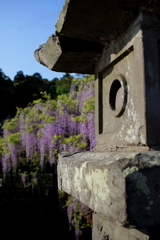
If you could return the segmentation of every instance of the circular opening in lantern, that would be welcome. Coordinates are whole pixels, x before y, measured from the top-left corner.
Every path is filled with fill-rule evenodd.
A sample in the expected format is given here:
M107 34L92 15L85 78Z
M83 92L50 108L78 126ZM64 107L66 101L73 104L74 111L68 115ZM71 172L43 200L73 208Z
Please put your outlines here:
M124 113L127 102L127 83L124 77L121 77L120 80L118 79L113 80L113 81L110 88L109 97L109 104L112 111L112 113L115 117L119 117Z
M117 108L116 104L118 100L117 98L118 96L118 92L122 86L121 85L120 81L116 79L117 80L114 80L111 86L109 97L109 103L112 110L116 110Z

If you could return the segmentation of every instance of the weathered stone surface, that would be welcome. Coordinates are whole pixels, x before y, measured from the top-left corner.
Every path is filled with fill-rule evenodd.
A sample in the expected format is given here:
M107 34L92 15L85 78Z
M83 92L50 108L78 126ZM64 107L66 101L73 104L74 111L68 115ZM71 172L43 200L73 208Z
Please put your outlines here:
M37 61L50 69L54 71L61 72L70 72L88 74L93 74L95 69L95 64L100 57L103 49L104 45L96 43L84 41L84 40L75 39L61 36L59 37L53 35L48 38L48 39L46 43L40 46L40 48L35 51L34 54ZM72 65L72 69L71 71L71 67Z
M92 233L92 239L95 240L148 240L149 238L149 236L135 229L129 229L121 227L105 218L97 214L93 214L93 221L94 223Z
M120 40L115 43L113 41L110 45L110 48L105 48L101 59L97 62L96 69L96 93L95 100L96 104L95 117L97 146L105 144L106 148L110 146L115 146L119 147L128 146L147 146L154 148L158 145L160 145L160 130L159 126L160 118L160 97L159 64L159 56L160 22L159 18L155 14L149 13L141 13L135 21L129 28Z
M131 152L125 153L105 152L101 153L95 152L88 152L84 153L79 153L67 155L60 155L60 159L58 165L58 188L70 194L92 209L97 213L120 225L124 225L128 223L132 224L138 227L147 227L156 224L160 224L160 208L159 204L160 188L160 178L158 174L160 167L160 152Z
M37 49L34 53L34 55L37 61L43 65L48 67L48 68L52 70L54 66L59 59L62 53L62 52L61 48L59 44L59 40L58 38L54 36L50 36L47 41L46 44L40 45L39 49Z
M82 39L89 41L102 43L106 43L116 39L119 36L128 28L130 24L135 18L138 14L140 10L144 10L158 12L160 11L160 5L159 1L137 0L100 0L87 0L83 1L79 0L66 0L66 1L57 21L56 26L57 34L60 35Z
M54 71L63 72L70 72L94 74L95 63L102 53L102 49L104 44L109 47L111 42L113 42L120 38L134 20L138 15L140 10L160 13L160 6L159 2L146 0L134 1L125 0L121 1L115 0L104 1L94 0L87 0L83 1L79 0L66 0L65 4L56 25L56 36L63 38L63 47L59 48L56 44L49 46L48 41L37 50L35 52L35 56L37 61ZM97 47L94 43L99 44L99 52L96 51ZM71 39L71 45L67 39L67 38ZM90 45L94 47L91 51ZM61 40L58 41L61 47ZM82 50L79 52L79 47ZM70 47L68 49L68 42ZM88 44L84 43L88 41Z

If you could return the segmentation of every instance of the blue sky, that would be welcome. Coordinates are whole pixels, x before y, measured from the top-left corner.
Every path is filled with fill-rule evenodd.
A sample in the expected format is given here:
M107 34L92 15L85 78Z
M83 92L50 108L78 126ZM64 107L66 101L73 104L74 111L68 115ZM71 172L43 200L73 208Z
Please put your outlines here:
M29 0L25 1L19 0L2 0L1 3L0 26L0 67L6 75L10 77L12 80L18 71L22 70L25 75L31 75L38 71L42 76L42 77L51 80L55 77L62 77L63 73L57 73L52 71L45 67L40 64L35 60L33 52L42 44L46 42L48 37L55 32L55 25L58 19L59 14L63 7L65 0Z

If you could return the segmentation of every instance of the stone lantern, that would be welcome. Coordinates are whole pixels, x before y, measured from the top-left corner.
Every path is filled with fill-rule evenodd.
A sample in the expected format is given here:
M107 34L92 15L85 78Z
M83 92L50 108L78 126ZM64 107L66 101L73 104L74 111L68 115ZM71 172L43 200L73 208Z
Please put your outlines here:
M61 154L58 166L58 182L59 188L76 198L93 210L93 229L92 236L93 240L103 239L128 240L159 239L152 235L152 230L156 231L160 225L160 97L160 3L156 1L140 0L111 0L106 1L90 0L66 0L56 25L56 34L49 37L46 43L42 45L34 53L37 61L54 71L95 74L95 103L95 127L97 144L94 151L71 154Z

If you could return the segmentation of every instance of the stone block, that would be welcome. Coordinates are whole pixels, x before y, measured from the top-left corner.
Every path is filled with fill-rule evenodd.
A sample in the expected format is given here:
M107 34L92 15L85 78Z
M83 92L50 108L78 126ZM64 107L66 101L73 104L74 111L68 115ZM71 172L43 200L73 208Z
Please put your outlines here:
M52 35L48 38L47 42L39 47L34 53L34 55L37 61L51 70L59 72L72 72L86 74L94 74L95 65L96 61L100 58L104 45L102 44L90 42L78 39L74 39L70 37L68 37ZM71 71L71 67L72 65L72 69Z
M131 23L137 16L141 9L151 11L156 13L160 11L160 5L159 1L133 0L120 0L122 1L112 0L103 1L95 0L84 0L86 1L78 0L66 0L58 20L56 24L56 28L57 34L70 37L77 38L93 42L105 43L107 44L121 36Z
M141 0L137 1L133 0L125 0L121 1L113 0L102 1L96 0L87 0L83 1L79 0L66 0L56 25L56 31L55 35L59 38L64 39L65 50L62 49L62 53L60 55L59 52L60 48L54 44L49 45L48 41L35 51L35 57L38 62L54 71L61 72L94 74L95 70L95 64L103 52L96 53L96 44L99 44L100 48L105 45L110 48L111 43L116 41L121 37L138 15L141 10L151 11L156 13L160 13L160 3L157 1L151 1ZM91 52L89 48L86 52L86 46L93 45L95 45ZM72 39L71 44L67 39ZM83 48L83 51L78 51ZM90 45L86 44L87 41Z
M92 239L95 240L148 240L149 238L150 237L146 234L142 233L142 232L135 229L130 228L132 229L122 227L114 223L105 218L104 217L97 214L93 214L93 220Z
M59 189L64 191L71 195L89 207L98 214L102 215L111 221L123 226L127 224L131 224L137 227L143 228L160 224L160 206L159 202L160 196L160 152L131 152L125 153L119 152L86 152L84 153L77 153L68 155L62 154L59 159L58 166L58 185Z

